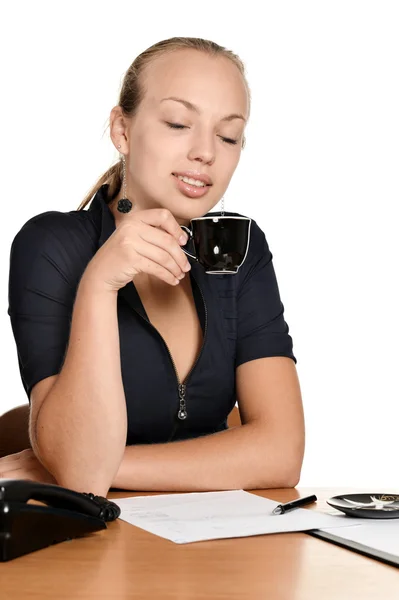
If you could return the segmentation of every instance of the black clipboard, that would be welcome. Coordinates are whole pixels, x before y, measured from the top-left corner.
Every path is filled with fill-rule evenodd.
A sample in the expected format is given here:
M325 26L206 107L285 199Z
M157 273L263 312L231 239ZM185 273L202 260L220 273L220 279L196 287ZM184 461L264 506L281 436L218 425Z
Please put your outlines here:
M358 553L378 560L384 563L399 568L399 556L388 553L360 543L342 538L339 536L325 531L317 530L312 530L304 532L314 537L325 540Z

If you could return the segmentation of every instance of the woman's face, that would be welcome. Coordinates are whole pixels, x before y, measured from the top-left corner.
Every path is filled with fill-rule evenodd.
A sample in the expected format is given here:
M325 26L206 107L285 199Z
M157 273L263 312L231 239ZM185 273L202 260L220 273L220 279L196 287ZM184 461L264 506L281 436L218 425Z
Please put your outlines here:
M240 158L244 131L249 109L249 99L243 79L237 67L225 57L212 58L201 52L188 49L165 55L155 60L145 71L143 80L145 95L136 114L128 123L128 128L125 132L127 152L126 158L127 196L142 209L164 207L169 209L180 224L189 224L190 219L205 214L213 208L225 193ZM183 173L189 171L194 171L190 178L196 179L200 176L194 173L208 175L212 184L205 187L193 187L179 180L175 173Z

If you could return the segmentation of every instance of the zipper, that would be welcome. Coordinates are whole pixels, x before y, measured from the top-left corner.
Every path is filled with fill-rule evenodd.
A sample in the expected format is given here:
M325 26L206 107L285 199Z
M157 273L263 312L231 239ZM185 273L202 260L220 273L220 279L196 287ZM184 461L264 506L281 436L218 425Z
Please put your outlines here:
M201 288L193 274L191 272L191 275L195 281L200 292L205 310L205 328L203 342L200 352L195 362L186 377L184 382L180 382L179 376L171 353L167 344L162 336L157 329L153 326L149 320L144 317L142 317L157 333L163 342L167 350L174 369L177 382L178 395L179 399L179 406L177 416L180 421L184 421L188 415L185 396L186 394L187 383L201 356L205 345L207 331L208 319L207 307L205 301ZM173 430L171 437L175 434L177 426Z

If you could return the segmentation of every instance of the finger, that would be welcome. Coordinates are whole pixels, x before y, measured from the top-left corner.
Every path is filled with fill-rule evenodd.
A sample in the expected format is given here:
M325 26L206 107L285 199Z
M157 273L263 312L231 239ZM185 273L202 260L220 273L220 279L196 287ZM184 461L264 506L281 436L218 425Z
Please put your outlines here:
M9 468L7 469L3 469L0 473L0 479L23 479L24 470L22 469Z
M55 479L49 472L42 468L35 466L29 467L25 466L20 468L15 468L5 471L0 472L0 479L8 479L27 480L25 479L46 483L56 483Z
M149 254L153 253L160 253L164 252L166 262L169 256L171 263L171 268L181 273L178 278L174 275L173 270L170 270L158 262L159 259L154 261L144 255L137 253L137 264L136 268L143 272L145 272L162 280L171 285L177 285L183 277L182 273L168 253L156 248L155 246L152 246L153 250L151 248L151 244L146 244L145 248L150 248L148 252Z
M6 465L11 464L9 463L13 463L17 460L14 457L14 455L7 455L9 456L2 457L0 460L0 470Z
M187 234L183 231L173 215L168 209L163 208L161 209L149 209L141 212L136 216L144 223L162 229L168 233L179 243L179 238L183 235L185 239L184 244L187 240Z
M165 251L173 258L180 270L186 272L190 264L185 254L175 239L169 234L162 230L146 225L140 228L140 237L151 245L156 246ZM149 256L152 260L156 260L153 256ZM159 263L165 266L164 262Z
M24 456L22 452L18 452L18 453L11 454L4 457L0 458L0 469L3 464L8 464L17 462L22 460L20 459L24 458Z
M7 479L20 480L37 480L35 475L33 475L33 471L20 470L17 470L13 471L9 471L5 473L1 473L0 475L0 479L3 478Z
M29 464L34 466L31 461L29 462L20 463L13 461L15 462L10 462L7 464L1 466L1 471L8 474L12 472L16 472L30 468Z

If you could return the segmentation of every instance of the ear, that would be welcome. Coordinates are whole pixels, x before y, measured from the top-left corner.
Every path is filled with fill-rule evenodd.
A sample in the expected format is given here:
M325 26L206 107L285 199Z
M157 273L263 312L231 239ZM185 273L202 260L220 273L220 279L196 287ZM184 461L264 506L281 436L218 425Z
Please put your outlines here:
M127 155L129 151L128 136L128 121L124 115L120 106L119 105L114 107L111 111L110 116L110 137L116 148L119 153Z

